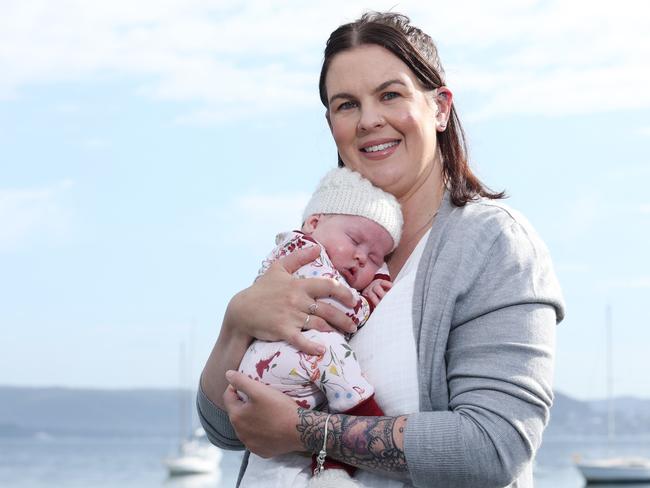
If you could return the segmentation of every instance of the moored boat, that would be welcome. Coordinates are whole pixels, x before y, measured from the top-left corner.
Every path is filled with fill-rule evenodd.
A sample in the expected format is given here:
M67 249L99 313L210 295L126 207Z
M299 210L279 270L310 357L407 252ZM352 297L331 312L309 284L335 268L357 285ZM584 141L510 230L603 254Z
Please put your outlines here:
M588 484L605 483L633 483L650 482L650 459L640 458L609 458L597 460L578 462L576 464L577 469L581 472Z
M205 474L214 473L219 469L219 465L222 455L221 450L208 441L202 428L198 428L189 439L183 441L180 445L178 455L164 459L163 463L167 468L170 476L197 474Z

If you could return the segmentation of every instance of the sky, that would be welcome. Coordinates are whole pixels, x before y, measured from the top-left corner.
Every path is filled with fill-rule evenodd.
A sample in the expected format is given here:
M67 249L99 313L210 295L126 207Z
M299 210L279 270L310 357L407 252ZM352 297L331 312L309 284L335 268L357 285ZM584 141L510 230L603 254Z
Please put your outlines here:
M116 388L193 386L217 336L227 301L252 281L277 232L298 226L303 206L321 176L336 163L336 152L316 90L324 43L332 29L370 9L404 12L437 42L455 104L467 132L473 167L490 187L508 192L508 204L524 213L549 246L567 304L567 317L558 327L555 389L584 400L606 396L606 307L611 305L614 394L650 397L650 305L650 63L649 4L643 1L529 0L431 2L361 1L299 2L171 0L1 0L0 31L0 385Z

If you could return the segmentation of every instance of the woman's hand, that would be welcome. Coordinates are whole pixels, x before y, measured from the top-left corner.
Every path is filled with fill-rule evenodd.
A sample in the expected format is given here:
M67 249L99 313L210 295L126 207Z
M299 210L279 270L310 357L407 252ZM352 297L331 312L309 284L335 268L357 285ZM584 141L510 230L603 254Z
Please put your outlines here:
M226 378L230 384L223 395L223 403L238 437L250 451L264 458L275 456L294 451L304 450L297 431L298 417L298 407L290 397L268 386L253 380L238 372L230 370L226 374ZM237 394L237 390L241 392L247 396L247 401L242 401Z
M312 329L323 331L331 331L335 328L345 332L354 332L357 328L351 319L332 305L316 300L320 298L331 297L350 307L354 307L354 298L348 289L334 280L325 278L297 279L291 275L302 266L316 259L320 252L320 247L314 246L309 248L298 250L272 264L269 268L253 285L237 294L230 302L228 313L228 322L236 329L237 333L263 340L283 340L300 350L313 355L322 353L323 346L308 340L301 334L301 330Z

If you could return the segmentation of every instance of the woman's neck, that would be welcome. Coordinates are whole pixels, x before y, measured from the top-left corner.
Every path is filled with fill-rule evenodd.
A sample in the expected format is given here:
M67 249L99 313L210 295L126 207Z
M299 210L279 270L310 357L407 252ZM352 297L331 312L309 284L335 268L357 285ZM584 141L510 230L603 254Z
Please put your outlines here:
M445 190L440 164L435 164L433 168L413 192L400 199L404 221L400 243L387 262L391 276L397 275L423 236L431 227L441 203Z

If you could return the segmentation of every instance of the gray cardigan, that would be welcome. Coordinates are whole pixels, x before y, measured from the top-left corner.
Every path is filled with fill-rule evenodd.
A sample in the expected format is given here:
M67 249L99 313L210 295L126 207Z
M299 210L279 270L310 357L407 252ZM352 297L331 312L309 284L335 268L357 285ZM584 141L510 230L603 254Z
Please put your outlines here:
M564 318L564 304L547 249L535 232L521 215L494 201L482 200L459 207L453 206L446 194L432 228L418 268L412 310L418 357L420 412L409 415L405 435L405 453L413 487L532 487L532 459L540 444L553 399L552 386L555 332L555 324ZM225 413L217 407L199 390L197 401L199 417L211 441L224 449L243 449Z

